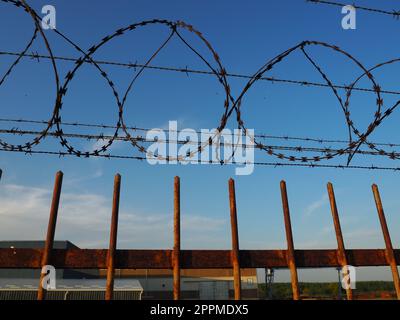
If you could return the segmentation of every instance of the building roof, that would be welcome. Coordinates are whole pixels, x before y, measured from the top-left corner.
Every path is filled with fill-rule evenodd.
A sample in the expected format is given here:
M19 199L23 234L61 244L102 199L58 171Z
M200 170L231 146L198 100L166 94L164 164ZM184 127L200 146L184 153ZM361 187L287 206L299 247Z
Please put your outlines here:
M86 291L97 290L95 291L105 290L106 286L106 279L85 279L81 280L77 279L56 279L56 290L81 291ZM9 290L37 290L39 283L39 279L0 279L0 291ZM114 279L114 291L138 291L142 292L143 288L138 280L132 279Z
M8 248L15 247L13 248L34 249L39 249L44 248L45 244L45 241L40 241L42 240L36 241L37 240L31 241L32 240L26 241L14 240L16 241L0 241L0 248ZM53 248L56 249L79 249L79 247L69 241L54 241Z
M170 269L119 269L115 272L120 277L172 277L173 273L174 272ZM228 277L233 277L233 269L181 269L181 277L209 278ZM242 268L241 271L241 277L257 277L257 269L253 268ZM101 269L99 272L100 276L106 276L107 270Z

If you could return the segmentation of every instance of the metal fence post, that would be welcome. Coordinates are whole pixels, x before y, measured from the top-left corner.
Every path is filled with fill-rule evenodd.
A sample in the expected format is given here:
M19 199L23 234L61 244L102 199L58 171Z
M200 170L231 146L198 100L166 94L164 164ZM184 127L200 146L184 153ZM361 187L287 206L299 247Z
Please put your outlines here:
M56 175L51 206L50 214L49 219L46 240L42 258L41 263L42 268L50 263L51 256L51 252L53 247L56 227L59 204L62 186L63 174L60 170ZM40 300L44 300L46 293L43 282L45 274L41 273L37 299Z
M119 209L120 193L121 177L118 173L115 177L114 183L113 202L111 223L110 234L110 240L108 253L107 258L107 274L106 289L105 300L113 300L114 283L115 261L117 242L118 221Z

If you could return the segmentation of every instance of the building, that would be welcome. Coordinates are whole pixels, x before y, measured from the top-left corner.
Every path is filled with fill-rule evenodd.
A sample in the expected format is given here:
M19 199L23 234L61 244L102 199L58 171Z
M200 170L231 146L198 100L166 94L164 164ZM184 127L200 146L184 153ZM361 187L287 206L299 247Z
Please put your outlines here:
M58 269L56 273L56 279L99 279L99 270L86 270ZM0 269L0 279L4 278L17 279L39 279L41 270L37 269ZM39 249L44 248L45 242L43 241L0 241L0 248L9 248L22 249L20 248ZM80 249L70 241L54 241L53 248L56 249Z
M172 270L137 269L125 270L116 269L115 274L115 299L135 298L152 299L163 299L168 300L173 298L173 281ZM181 299L220 300L234 299L233 283L233 269L198 269L194 270L182 269L181 274ZM56 269L57 290L48 295L48 299L73 299L77 298L86 299L104 298L106 270L72 270L68 269L62 270ZM0 269L0 300L4 298L16 297L20 299L35 298L40 276L40 270L24 269ZM258 299L258 292L257 269L241 269L242 299ZM0 248L44 248L44 241L0 241ZM80 249L75 245L68 241L54 241L54 249ZM132 293L128 294L129 289Z
M56 289L47 291L46 299L53 300L105 300L106 280L99 277L99 270L86 270L56 269ZM40 276L40 269L0 269L0 300L36 300ZM143 289L139 281L131 278L129 279L116 279L114 283L114 299L119 300L141 300ZM0 241L0 248L44 248L44 241ZM68 241L54 241L53 249L80 249L75 245Z
M46 295L46 300L105 300L105 291L106 283L101 279L56 279L56 289L49 290ZM39 279L0 279L0 300L36 300L38 291ZM132 279L117 279L114 283L114 292L113 296L115 300L141 300L143 289L139 281Z
M212 300L226 300L233 299L234 295L233 280L233 269L181 269L181 299ZM142 299L166 299L168 300L173 298L173 281L172 270L163 269L159 270L151 269L138 269L136 270L116 270L115 275L116 279L122 279L133 278L139 280L144 290ZM258 299L258 292L257 269L241 269L241 273L242 299ZM100 270L100 277L106 277L106 270Z

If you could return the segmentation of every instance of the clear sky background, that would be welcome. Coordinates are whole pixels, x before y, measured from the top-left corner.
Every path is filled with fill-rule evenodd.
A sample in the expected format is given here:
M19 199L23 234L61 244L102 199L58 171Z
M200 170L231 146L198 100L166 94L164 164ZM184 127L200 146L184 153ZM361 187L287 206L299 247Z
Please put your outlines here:
M145 162L126 160L85 159L0 153L0 167L3 171L0 190L0 240L44 239L55 171L62 170L65 175L56 239L69 240L81 247L100 248L107 247L114 173L122 174L121 214L118 248L171 248L172 242L173 176L181 176L182 226L182 246L186 249L224 249L230 247L228 180L234 173L234 167L196 165L180 166L151 166ZM387 60L399 57L398 35L400 22L389 16L358 11L357 16L357 29L344 31L341 27L341 8L307 3L301 0L267 1L95 1L55 1L30 1L31 6L39 12L44 4L53 4L57 10L57 29L86 49L117 29L142 20L157 18L185 21L195 26L213 45L228 72L252 74L269 59L304 40L317 40L337 45L352 54L368 68ZM326 190L327 181L334 183L346 246L350 248L383 248L384 244L371 190L371 183L379 184L394 246L398 247L400 240L400 204L398 197L399 172L326 169L256 167L253 175L236 177L240 245L242 249L277 249L286 247L279 184L282 179L287 180L296 248L337 248ZM180 128L216 128L223 112L224 90L214 77L146 70L126 103L125 118L126 124L149 128L166 127L169 120L177 120ZM330 90L285 84L260 82L253 87L243 100L243 118L248 128L254 128L256 133L303 136L334 139L347 139L347 131L342 111ZM35 61L26 57L0 89L0 117L48 120L55 97L54 77L49 60ZM83 66L71 84L64 102L63 120L110 124L117 123L117 108L111 90L93 67ZM168 29L152 26L128 34L107 45L96 53L95 58L114 61L143 63L168 35ZM27 14L0 1L0 51L22 51L32 34L32 22ZM349 84L363 72L346 58L328 49L313 48L309 51L337 84ZM280 64L268 75L280 78L314 81L323 81L298 51ZM200 60L177 40L173 40L153 64L185 68L206 69ZM375 113L375 95L368 93L354 93L351 109L356 124L364 131ZM398 114L394 113L370 138L375 141L398 143ZM375 77L385 90L398 90L399 63L376 71ZM123 93L134 73L134 69L104 66L119 90ZM50 31L46 32L55 55L80 56L71 46ZM376 157L368 158L356 155L353 164L366 165L399 166L398 162ZM336 272L301 272L299 280L336 280ZM387 268L360 270L361 279L391 279ZM397 1L361 1L357 4L390 10L399 9ZM185 37L211 61L210 53L193 35L184 32ZM116 144L110 151L116 154L134 154L135 150L123 144ZM49 138L37 149L62 150L58 142ZM15 58L0 55L0 76L4 73ZM233 95L237 97L247 81L231 79ZM58 62L61 80L74 64L66 62ZM47 54L42 41L37 40L30 51ZM77 147L90 150L95 143L75 141ZM22 143L26 137L12 137L1 135L2 139ZM386 95L385 108L396 102L396 96ZM257 154L256 161L277 161L264 154ZM326 164L346 164L346 157L332 160ZM20 129L37 129L41 126L17 124ZM108 130L92 129L84 132L111 134ZM360 86L371 87L370 82L362 80ZM234 129L236 124L232 118L227 126ZM2 124L3 129L17 125ZM287 279L282 271L280 279Z

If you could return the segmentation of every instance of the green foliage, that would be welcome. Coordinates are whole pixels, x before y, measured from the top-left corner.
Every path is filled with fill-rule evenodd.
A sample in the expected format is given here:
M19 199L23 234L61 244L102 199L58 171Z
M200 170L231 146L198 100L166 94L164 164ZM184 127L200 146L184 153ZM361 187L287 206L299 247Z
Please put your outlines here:
M332 299L339 299L338 283L299 283L300 291L302 298L309 298ZM376 281L369 281L367 282L357 282L357 286L353 293L357 296L361 296L365 295L372 297L380 298L383 293L394 293L394 286L392 282ZM290 283L274 283L272 293L273 291L272 299L277 299L281 300L292 299L292 291ZM266 288L265 284L259 284L260 296L263 299L267 298ZM346 292L341 287L341 294L344 299L346 295Z

